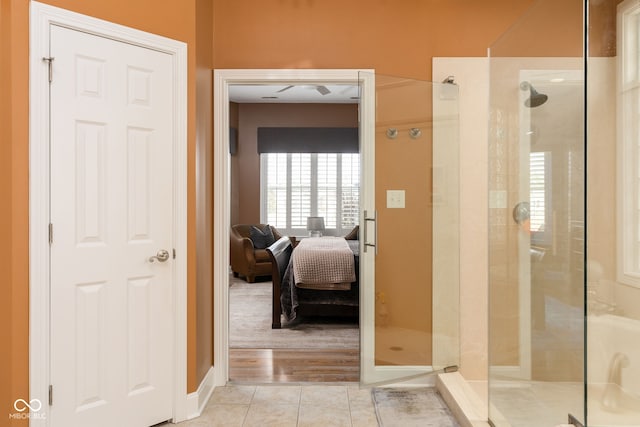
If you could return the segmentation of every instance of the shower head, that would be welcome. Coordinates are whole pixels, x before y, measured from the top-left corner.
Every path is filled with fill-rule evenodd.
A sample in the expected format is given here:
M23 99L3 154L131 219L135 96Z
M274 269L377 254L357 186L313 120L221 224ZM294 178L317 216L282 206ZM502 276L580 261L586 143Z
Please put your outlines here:
M529 90L530 94L529 98L525 102L525 106L530 108L534 108L539 106L543 104L547 101L548 97L547 95L539 93L529 82L525 81L520 84L520 90Z

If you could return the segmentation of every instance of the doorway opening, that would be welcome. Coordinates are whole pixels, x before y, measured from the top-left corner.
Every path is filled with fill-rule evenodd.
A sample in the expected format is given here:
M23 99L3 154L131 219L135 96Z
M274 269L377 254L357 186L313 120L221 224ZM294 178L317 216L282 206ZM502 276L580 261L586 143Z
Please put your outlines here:
M214 283L215 317L215 365L217 382L221 385L228 381L255 382L358 381L361 349L359 327L363 326L362 319L332 321L329 329L316 322L312 324L301 318L288 324L283 316L283 329L271 329L272 283L269 276L248 279L241 273L231 274L230 267L229 237L233 225L270 223L283 235L292 237L295 244L307 236L306 227L289 218L277 223L260 205L261 191L265 191L259 171L262 167L263 173L272 154L258 155L256 131L257 127L358 127L359 116L358 99L358 70L215 70L214 104L215 152L214 228L217 235L226 236L215 241ZM252 320L245 315L250 300L262 300L262 335L251 337ZM304 377L292 375L296 362L309 368L309 360L316 360L315 365L326 365L315 372L307 372ZM238 147L235 140L238 131L251 133L249 147ZM246 360L259 361L260 367L243 373L235 368ZM307 337L307 344L295 338L295 334L312 336L317 333L324 337L315 341ZM320 155L305 154L317 169ZM345 364L345 359L349 360L336 376L333 363ZM334 231L325 230L327 234L343 235L333 224ZM311 101L312 96L325 98L325 102L320 103ZM238 186L242 184L245 194L239 199ZM308 215L313 217L318 211L304 213L305 224ZM355 211L357 225L361 203ZM321 116L319 120L308 120L312 115ZM288 154L289 170L294 162ZM337 329L341 337L331 336ZM251 317L261 316L252 310ZM330 343L332 338L339 348Z
M319 220L323 229L317 233L322 236L351 237L350 243L356 244L359 212L360 168L358 132L358 111L359 89L358 84L230 84L230 146L231 228L230 235L232 276L229 289L229 333L230 381L269 383L278 382L359 382L358 280L339 290L302 290L276 274L266 250L282 236L288 237L294 247L309 236L308 223ZM327 303L326 311L319 307L313 316L289 302L293 293L306 301ZM268 230L265 237L258 230Z

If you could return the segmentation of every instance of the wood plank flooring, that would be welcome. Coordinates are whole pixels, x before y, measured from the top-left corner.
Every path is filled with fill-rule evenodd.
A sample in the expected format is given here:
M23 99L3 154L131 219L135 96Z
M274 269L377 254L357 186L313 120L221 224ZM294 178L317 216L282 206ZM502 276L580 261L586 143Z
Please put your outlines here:
M315 349L310 350L302 349L245 349L229 348L229 380L236 383L287 383L310 382L358 382L360 378L359 363L359 350L329 349L325 350Z

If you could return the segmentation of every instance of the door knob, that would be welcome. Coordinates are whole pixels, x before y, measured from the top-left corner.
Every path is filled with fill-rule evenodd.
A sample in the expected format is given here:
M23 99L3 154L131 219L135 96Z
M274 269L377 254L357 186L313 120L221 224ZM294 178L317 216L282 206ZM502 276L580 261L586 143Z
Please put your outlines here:
M151 263L155 262L156 260L160 262L164 262L168 260L170 255L168 251L163 249L162 249L158 251L156 255L150 257L148 260Z

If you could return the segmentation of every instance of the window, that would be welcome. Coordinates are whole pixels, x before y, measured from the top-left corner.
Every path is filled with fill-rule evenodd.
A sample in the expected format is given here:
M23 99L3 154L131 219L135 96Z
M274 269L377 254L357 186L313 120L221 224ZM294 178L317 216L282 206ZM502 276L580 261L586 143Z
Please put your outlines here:
M306 223L308 216L322 216L325 221L325 235L345 235L358 223L359 211L360 163L358 153L262 153L261 158L261 222L271 224L284 234L301 236L307 234Z
M550 211L551 203L551 152L530 152L529 189L530 211L530 226L532 243L540 245L548 245L551 241L551 215Z
M618 252L618 281L640 287L640 160L640 112L639 108L640 100L640 53L638 49L640 41L640 0L627 0L618 5L618 49L619 60L618 89L618 114L620 115L617 146L618 154Z
M546 207L545 166L545 152L530 152L530 228L532 232L544 231L546 218Z

